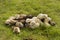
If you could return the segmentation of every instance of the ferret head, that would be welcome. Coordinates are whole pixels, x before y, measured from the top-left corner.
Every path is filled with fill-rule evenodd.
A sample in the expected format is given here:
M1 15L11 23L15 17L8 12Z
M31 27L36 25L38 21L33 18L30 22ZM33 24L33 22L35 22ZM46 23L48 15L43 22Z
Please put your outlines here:
M51 21L49 21L49 23L51 26L55 26L57 24L55 22Z
M26 18L31 18L29 19L33 18L33 15L27 15Z
M18 27L14 27L13 30L14 33L20 33L20 28Z
M18 14L15 16L17 21L18 20L26 19L26 15L24 14Z
M25 27L24 26L23 23L19 22L15 22L17 23L15 25L21 28Z

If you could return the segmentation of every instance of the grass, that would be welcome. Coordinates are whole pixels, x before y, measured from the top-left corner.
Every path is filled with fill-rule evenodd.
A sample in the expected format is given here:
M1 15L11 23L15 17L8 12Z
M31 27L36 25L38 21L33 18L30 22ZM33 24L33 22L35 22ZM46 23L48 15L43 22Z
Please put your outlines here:
M33 39L34 40L60 40L60 0L0 0L0 40L23 40L23 38L25 38L32 37ZM39 14L39 13L43 13L47 14L56 22L56 26L52 26L48 28L46 28L43 30L41 30L41 27L36 29L32 30L28 28L25 28L21 29L21 33L19 34L14 34L11 29L11 27L7 26L4 25L5 20L9 18L9 17L14 15L18 13L20 13L18 12L22 13L35 15L35 16Z

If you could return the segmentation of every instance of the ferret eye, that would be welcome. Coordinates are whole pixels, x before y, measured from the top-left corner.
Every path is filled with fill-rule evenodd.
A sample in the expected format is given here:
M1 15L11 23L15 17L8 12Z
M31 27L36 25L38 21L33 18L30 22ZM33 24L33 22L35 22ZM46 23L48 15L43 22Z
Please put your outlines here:
M48 23L51 24L50 20Z
M29 21L28 23L30 23Z
M43 23L45 19L44 18L40 20L42 21Z

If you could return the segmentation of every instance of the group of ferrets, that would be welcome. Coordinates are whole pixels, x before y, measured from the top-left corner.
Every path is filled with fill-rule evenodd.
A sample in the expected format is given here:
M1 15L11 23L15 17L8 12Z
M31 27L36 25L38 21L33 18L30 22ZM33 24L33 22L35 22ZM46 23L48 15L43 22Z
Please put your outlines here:
M48 26L54 26L55 25L55 21L54 23L50 17L49 18L47 14L43 14L41 13L36 16L23 14L18 14L16 15L11 17L5 21L5 24L11 26L12 26L13 32L18 33L20 33L20 28L27 27L34 29L34 28L41 27L39 26L43 23Z

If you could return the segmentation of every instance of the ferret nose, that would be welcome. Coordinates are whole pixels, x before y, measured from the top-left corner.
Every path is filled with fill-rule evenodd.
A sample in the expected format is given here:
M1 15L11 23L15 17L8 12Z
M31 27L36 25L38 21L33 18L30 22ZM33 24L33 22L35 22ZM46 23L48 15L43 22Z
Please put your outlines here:
M55 26L57 24L53 23L52 22L52 26Z

